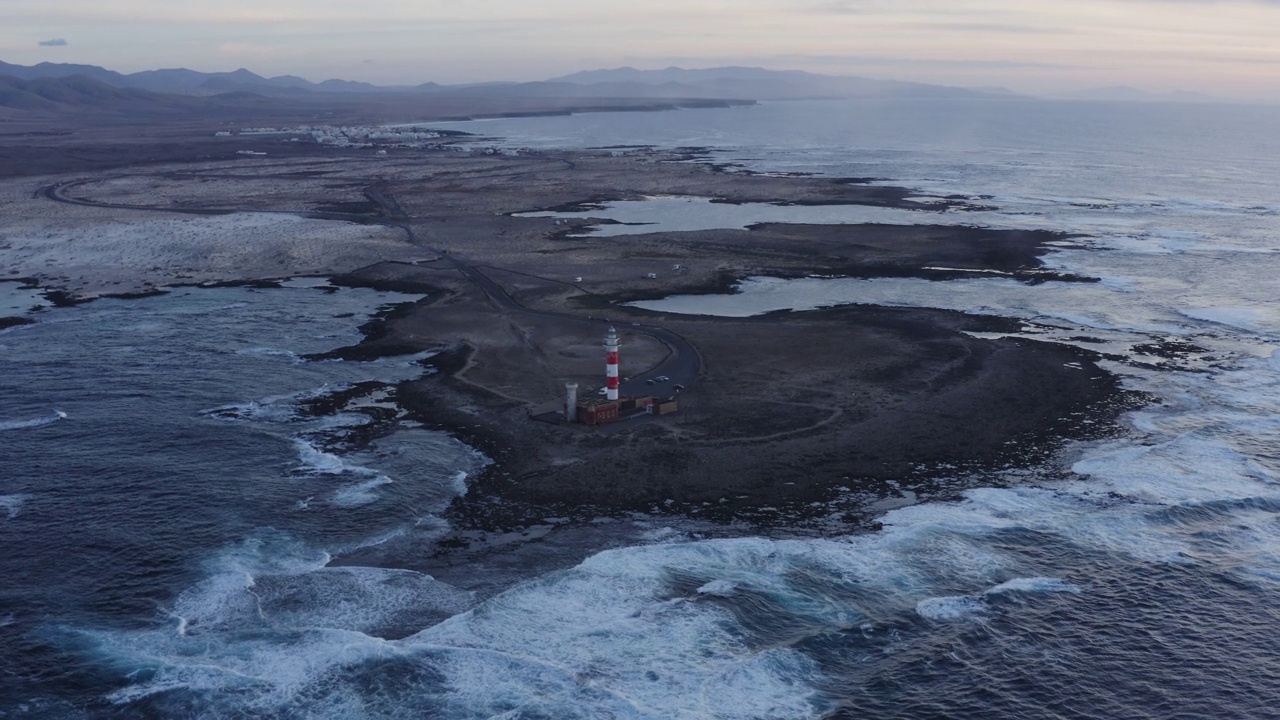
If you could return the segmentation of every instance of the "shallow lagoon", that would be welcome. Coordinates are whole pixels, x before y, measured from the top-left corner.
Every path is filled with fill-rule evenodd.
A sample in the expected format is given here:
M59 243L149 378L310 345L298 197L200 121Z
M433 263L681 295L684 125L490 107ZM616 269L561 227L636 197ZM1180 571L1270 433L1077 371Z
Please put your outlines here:
M680 196L655 196L644 200L609 202L575 211L547 211L520 213L516 217L542 217L574 220L601 219L609 222L592 226L587 232L574 234L585 237L609 237L664 232L676 232L723 229L746 229L755 224L768 223L812 224L891 224L896 225L931 224L971 224L975 219L971 213L914 210L862 205L796 205L765 203L739 203L717 202L711 198Z

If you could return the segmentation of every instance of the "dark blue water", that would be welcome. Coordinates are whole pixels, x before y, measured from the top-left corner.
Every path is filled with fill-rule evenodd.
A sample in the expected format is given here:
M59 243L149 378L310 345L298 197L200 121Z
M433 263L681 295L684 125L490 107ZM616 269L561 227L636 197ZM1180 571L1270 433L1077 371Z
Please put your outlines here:
M0 494L5 499L0 514L0 574L7 579L0 597L0 629L7 651L0 660L0 712L49 718L66 711L63 701L102 703L103 691L124 679L86 656L109 651L93 633L177 622L173 603L183 590L206 579L219 554L242 554L243 571L296 562L322 563L326 554L392 533L427 532L436 511L460 489L461 473L475 471L481 459L445 436L405 425L359 457L339 458L320 449L371 418L358 412L317 418L308 416L302 401L369 380L398 381L426 373L417 356L366 363L305 362L298 356L359 341L355 327L382 305L415 298L363 290L251 289L184 289L165 296L131 301L103 300L84 306L33 313L39 322L0 333L0 354L6 370L0 380Z
M789 285L768 278L748 282L733 311L856 301L940 307L1023 318L1028 335L1142 359L1133 346L1169 338L1205 348L1172 370L1108 363L1129 385L1161 400L1126 417L1121 437L1068 447L1046 466L952 479L963 499L943 502L903 496L874 533L704 539L676 521L638 536L604 526L551 532L546 548L571 531L581 547L611 547L540 570L490 576L483 594L460 589L470 568L455 568L453 585L407 569L444 527L437 513L485 461L447 437L405 424L364 450L344 455L324 449L365 418L355 409L319 419L300 412L306 397L365 380L413 377L424 370L407 357L367 363L299 363L294 355L349 344L365 314L400 297L357 291L220 289L35 312L40 324L0 332L0 574L0 711L5 717L538 718L1279 718L1280 656L1275 649L1280 608L1280 211L1280 112L1274 109L1036 103L774 103L760 108L496 121L479 126L517 146L718 145L717 157L763 169L898 178L928 194L990 195L1000 208L980 222L1085 233L1088 237L1047 259L1055 268L1105 277L1104 283L1022 285L1002 279L837 281ZM383 567L332 567L328 559L374 543Z

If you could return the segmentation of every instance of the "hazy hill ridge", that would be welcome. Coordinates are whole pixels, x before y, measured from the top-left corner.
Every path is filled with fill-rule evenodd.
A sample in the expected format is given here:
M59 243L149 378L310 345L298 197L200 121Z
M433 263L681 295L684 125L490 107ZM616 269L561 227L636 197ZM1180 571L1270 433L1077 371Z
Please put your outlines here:
M760 100L853 97L905 98L910 97L998 97L1010 95L1007 91L994 91L911 82L880 80L854 76L829 76L800 71L778 71L759 68L730 66L704 69L690 69L671 67L660 70L640 70L628 67L614 69L585 71L555 78L550 82L564 82L593 86L601 84L628 84L658 86L666 84L695 89L710 96L723 97L749 97Z
M296 94L300 92L352 92L401 91L408 89L403 87L380 88L371 84L340 80L331 80L320 83L313 83L299 77L286 75L267 78L245 69L228 72L207 73L181 68L150 70L126 74L91 65L44 63L32 66L16 65L0 61L0 76L8 76L22 80L52 79L82 76L113 87L143 90L159 93L194 95L210 95L236 91L252 91L264 94Z
M74 75L67 77L40 77L28 80L0 75L0 107L22 110L49 111L62 111L89 108L134 107L145 105L156 107L171 106L176 107L184 103L186 98L167 96L133 88L116 87L84 75Z
M972 89L854 77L829 76L797 71L780 71L743 67L696 69L671 68L649 71L626 68L586 71L542 82L492 83L444 86L432 83L408 86L379 86L368 83L334 79L316 83L291 75L264 77L243 68L229 72L206 73L182 68L153 70L124 74L93 65L42 63L31 67L0 62L0 75L25 80L82 76L113 87L186 95L213 95L230 92L246 92L285 97L313 93L345 93L445 92L522 97L606 97L710 99L723 98L764 100L827 97L992 97L1001 94Z
M644 111L752 105L754 100L635 94L593 95L570 83L491 84L472 86L433 86L422 90L326 93L294 88L275 93L259 91L215 77L203 85L220 91L198 95L156 92L129 87L117 87L82 74L64 77L41 77L27 80L0 74L0 123L24 119L35 122L59 119L120 124L157 122L168 120L194 120L235 125L306 123L318 119L349 124L369 124L593 112Z

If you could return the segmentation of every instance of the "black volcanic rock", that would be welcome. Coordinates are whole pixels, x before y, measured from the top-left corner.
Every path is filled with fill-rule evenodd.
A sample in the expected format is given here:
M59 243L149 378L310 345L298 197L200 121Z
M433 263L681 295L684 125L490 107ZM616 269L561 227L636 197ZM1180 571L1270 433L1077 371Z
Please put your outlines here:
M0 317L0 329L5 329L22 325L34 324L36 321L23 317L5 316L7 317Z

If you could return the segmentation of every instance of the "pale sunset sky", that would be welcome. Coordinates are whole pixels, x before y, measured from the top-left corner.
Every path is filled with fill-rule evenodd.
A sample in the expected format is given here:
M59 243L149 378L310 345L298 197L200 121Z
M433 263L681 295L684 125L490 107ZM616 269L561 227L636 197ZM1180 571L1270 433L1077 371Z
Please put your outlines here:
M974 86L1003 86L1019 92L1049 93L1112 85L1131 85L1154 91L1190 90L1243 99L1280 101L1280 0L624 0L375 0L367 3L343 0L0 0L0 61L28 65L45 61L93 64L124 72L170 67L217 71L246 67L262 75L294 74L315 81L336 77L386 84L455 83L501 80L538 80L579 70L628 65L643 68L743 65Z

